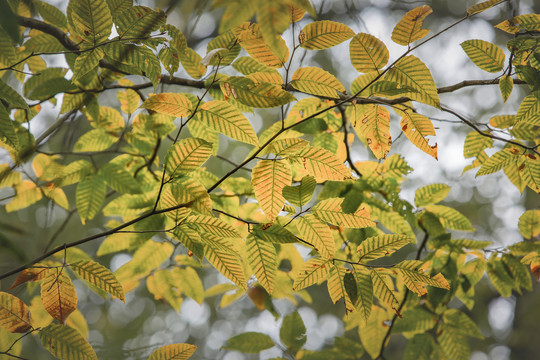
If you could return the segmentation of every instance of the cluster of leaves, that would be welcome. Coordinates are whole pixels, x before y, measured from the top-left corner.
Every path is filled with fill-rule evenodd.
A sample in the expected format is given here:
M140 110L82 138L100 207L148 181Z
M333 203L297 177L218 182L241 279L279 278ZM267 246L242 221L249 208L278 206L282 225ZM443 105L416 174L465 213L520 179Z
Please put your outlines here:
M209 42L204 58L189 46L181 30L166 22L166 14L125 0L70 0L66 14L41 0L8 2L21 27L0 28L0 144L10 155L13 162L0 165L0 186L14 189L14 196L4 209L10 213L38 203L44 196L85 223L99 216L110 217L100 233L59 246L0 278L20 273L12 287L26 284L31 297L38 282L42 291L27 304L7 292L0 293L0 327L12 333L37 333L44 347L60 359L97 358L86 338L88 327L77 307L77 296L67 269L98 293L120 299L143 283L156 300L163 300L178 312L185 296L202 303L205 298L223 294L221 306L226 306L247 292L260 309L272 310L271 299L311 300L306 288L326 281L332 302L344 301L347 330L358 329L360 342L347 338L336 339L335 348L319 352L299 351L305 343L305 327L297 312L284 318L280 335L285 352L305 359L359 357L365 352L373 358L381 357L391 333L401 333L409 339L404 358L463 359L470 357L466 336L483 337L466 312L447 306L456 297L470 310L474 304L474 286L486 272L501 296L533 289L528 264L538 279L540 268L540 211L530 210L521 215L519 229L525 240L500 251L485 250L491 243L456 237L452 231L474 231L465 215L441 203L451 190L446 184L432 184L417 189L414 205L400 198L401 184L412 169L401 155L392 153L391 118L397 115L402 133L418 148L437 159L436 131L430 118L417 112L413 101L454 113L440 104L439 95L467 84L438 89L428 67L411 52L448 29L424 39L430 31L421 27L432 9L425 5L409 11L394 28L391 39L407 49L390 65L388 47L373 35L355 32L344 24L328 20L310 21L299 31L295 25L308 13L315 19L315 12L308 0L272 1L216 1L214 5L225 7L219 34ZM483 70L503 73L500 77L476 85L499 84L505 102L515 83L527 83L531 90L515 115L494 116L487 131L462 116L460 120L472 128L465 142L465 156L475 160L465 170L479 167L478 176L502 170L522 193L526 187L540 193L539 127L540 123L540 51L538 35L540 16L529 13L501 23L497 27L516 36L507 43L512 57L506 63L501 48L481 40L467 40L461 45L471 60ZM353 81L348 95L339 78L316 66L293 67L293 57L300 51L323 51L349 40L350 63L361 74ZM221 159L219 134L252 147L245 159L222 177L203 167L212 156ZM80 113L91 126L63 156L42 150L57 129ZM104 237L95 256L131 252L133 258L113 273L76 246ZM275 345L265 334L247 333L230 339L225 348L255 353ZM59 120L38 139L28 129L46 101L59 107ZM282 107L282 117L257 134L248 118L258 109ZM194 345L174 344L156 350L149 359L185 359L195 351ZM206 266L204 260L231 281L205 290L196 269ZM146 96L141 90L161 84L199 89L200 93L170 91ZM350 147L367 146L378 161L352 161ZM70 68L48 67L43 55L62 54ZM490 0L469 8L466 19L501 2ZM100 94L116 91L118 108L101 105ZM151 82L135 84L127 75L145 76ZM2 353L17 356L17 339ZM291 49L281 35L288 28L293 36ZM21 94L8 84L9 78L22 84ZM505 145L491 156L486 151L496 143ZM299 255L300 246L311 249L308 260ZM175 77L180 65L192 79ZM74 187L75 199L68 199L64 189ZM34 173L16 169L30 162ZM418 247L414 259L406 258L414 244ZM249 170L251 178L238 177L239 170ZM170 75L161 74L162 65ZM30 17L37 12L42 20ZM257 22L248 22L256 14Z

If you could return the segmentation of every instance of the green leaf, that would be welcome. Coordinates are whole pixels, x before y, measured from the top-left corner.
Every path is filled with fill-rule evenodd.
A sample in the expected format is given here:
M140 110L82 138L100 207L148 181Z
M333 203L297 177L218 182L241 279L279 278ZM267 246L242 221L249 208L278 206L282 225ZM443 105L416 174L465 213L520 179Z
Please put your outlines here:
M394 285L389 275L385 269L371 269L371 275L373 287L373 295L379 300L384 302L392 307L392 309L397 309L399 305L399 301L398 300L394 289Z
M116 136L102 129L94 129L89 131L84 134L79 138L74 146L73 151L76 152L97 152L102 151L107 149L115 143L118 139Z
M380 258L389 255L406 245L416 243L416 238L404 235L394 235L386 234L381 236L370 237L366 239L358 246L357 250L359 257L359 261L365 262Z
M0 144L5 144L10 147L14 149L19 149L19 138L16 131L16 122L11 119L9 113L2 104L0 107Z
M337 45L349 39L355 35L354 31L342 23L332 21L325 20L321 21L317 21L307 24L301 31L299 35L299 42L301 47L310 50L317 50L326 49Z
M259 108L270 108L284 105L297 99L287 91L283 90L280 85L268 83L261 83L257 84L250 79L245 77L229 77L220 83L222 91L225 96L225 99L232 98L243 104Z
M276 250L273 244L262 239L251 232L246 239L247 259L253 271L255 276L259 282L267 291L271 295L273 295L278 264L277 259Z
M205 124L204 125L236 140L244 142L255 146L259 146L259 141L251 124L247 118L234 106L227 102L219 100L214 100L202 104L198 113L198 119Z
M59 187L70 185L78 182L82 179L87 175L94 172L94 169L92 164L86 160L78 160L73 162L72 162L63 168L61 172L55 180L55 185Z
M213 234L219 236L229 238L241 238L241 236L234 227L230 225L226 222L217 217L201 215L189 215L182 223L196 230L201 233Z
M302 319L297 311L296 311L284 317L283 322L280 329L280 338L283 343L287 346L288 350L295 354L305 343L307 339L306 332L306 328Z
M435 204L443 200L447 196L450 191L450 186L443 184L431 184L418 189L416 190L415 197L415 206L420 207L427 205Z
M441 205L426 205L425 209L438 217L444 227L451 229L465 231L475 231L471 224L469 220L462 214L456 210L452 208Z
M540 125L540 100L535 97L535 96L531 94L524 98L522 102L519 107L518 111L516 115L516 123L528 123L533 124Z
M123 193L133 194L141 192L141 185L123 166L113 162L109 162L100 168L99 172L103 177L108 186L118 192Z
M332 224L349 228L363 228L373 226L376 224L370 219L370 215L368 210L364 208L360 208L353 213L344 213L342 207L343 199L339 198L333 198L331 199L323 200L316 204L312 209L312 213L317 217Z
M480 155L485 149L493 147L493 139L487 136L482 135L474 130L468 133L465 140L464 151L464 155L466 158L477 157L482 156ZM501 125L498 120L494 120L497 124ZM492 118L489 123L491 123Z
M399 333L405 333L408 335L416 334L426 332L432 329L437 323L437 315L427 310L422 307L418 307L414 308L408 309L403 313L401 318L397 318L393 330Z
M426 333L421 334L417 334L411 339L407 343L404 353L404 360L431 360L433 359L432 355L433 347L436 347L437 345L434 341L431 334Z
M76 87L71 82L71 81L64 78L65 69L59 68L48 68L41 71L39 75L34 75L26 81L23 88L25 97L32 100L45 100L50 98L57 94L76 90Z
M518 227L521 234L525 239L531 239L536 237L540 235L540 210L535 209L533 210L528 210L523 213L519 218Z
M467 55L475 65L486 71L493 73L501 71L504 67L505 56L502 50L498 46L486 41L476 39L474 40L468 40L460 44Z
M444 324L445 329L450 331L480 339L484 339L484 337L480 331L476 323L471 319L464 313L457 309L448 309L444 311L442 320Z
M503 75L499 80L499 86L502 97L505 103L507 101L513 89L513 79L507 75Z
M466 10L468 15L473 15L479 13L495 6L504 1L505 0L487 0L472 6Z
M39 331L39 338L43 346L52 354L56 357L63 360L96 360L98 359L92 347L83 337L78 331L71 327L55 324L51 324Z
M184 51L179 53L180 60L184 68L189 75L190 76L196 79L199 79L205 75L207 70L206 66L202 64L202 57L193 49L188 47Z
M307 204L311 199L316 186L316 182L314 177L310 176L306 176L302 178L300 185L294 186L286 186L282 189L282 193L286 200L290 203L295 206L301 207Z
M241 260L236 254L232 253L230 247L225 250L217 248L213 248L210 246L205 247L205 256L209 263L231 281L243 289L246 289L246 280L244 274L244 265Z
M500 294L505 297L508 297L512 295L512 289L514 288L515 284L514 280L504 265L500 258L496 256L492 256L489 260L487 264L488 266L487 273L491 282L491 283Z
M276 68L283 67L289 56L289 50L284 40L277 34L272 34L271 44L263 37L263 33L259 28L259 24L255 23L250 24L246 22L240 26L233 29L232 30L237 39L238 43L243 47L250 56L269 67ZM265 35L270 37L270 34Z
M45 22L46 22L60 28L60 29L65 30L67 27L67 19L65 14L60 10L54 6L40 0L32 0L32 2L38 12Z
M366 324L371 314L373 299L373 283L371 275L369 270L362 266L354 266L354 271L353 275L356 282L357 290L357 296L356 300L354 304L362 319Z
M201 139L195 138L189 138L181 140L169 148L165 162L165 168L167 173L172 177L179 177L196 170L204 164L212 154L212 148L211 144Z
M323 258L330 259L334 257L335 250L334 239L332 233L327 225L322 222L316 217L310 214L303 216L296 219L298 229L302 239L313 246L317 252L319 252Z
M73 69L74 74L71 80L72 82L76 82L96 68L99 64L99 61L106 55L101 48L96 48L89 51L86 51L79 55L75 61L75 65Z
M78 261L70 264L70 268L75 272L83 279L100 289L125 302L124 291L121 284L119 283L117 279L111 271L99 263L92 261Z
M67 17L69 22L76 34L78 38L90 43L91 45L95 45L107 39L111 33L113 23L110 11L105 1L103 0L70 0L67 9Z
M514 159L516 155L521 152L516 148L506 148L497 152L493 155L486 161L482 163L481 169L477 172L476 177L489 174L496 172L500 170L505 166L511 163Z
M182 343L177 344L172 344L161 347L152 352L150 356L147 360L185 360L191 357L198 347L194 345Z
M228 339L226 344L222 348L229 350L235 350L246 353L258 353L262 351L270 348L275 345L272 339L268 335L257 332L245 332Z
M152 32L160 28L160 26L164 24L166 20L166 16L164 12L160 10L154 11L146 6L134 6L119 13L115 20L118 36L122 39L129 39L135 42L140 42Z
M0 78L0 99L5 101L7 103L12 107L24 109L29 109L28 105L22 96L3 81Z
M83 179L78 183L76 193L76 200L77 210L81 219L81 222L85 225L87 221L93 219L98 214L105 199L106 191L106 186L102 176L92 175Z

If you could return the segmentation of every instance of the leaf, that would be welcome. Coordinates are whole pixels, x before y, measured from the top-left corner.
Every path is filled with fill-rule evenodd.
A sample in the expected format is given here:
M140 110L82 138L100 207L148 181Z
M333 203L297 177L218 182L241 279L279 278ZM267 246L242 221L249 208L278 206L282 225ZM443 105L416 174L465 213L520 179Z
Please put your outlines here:
M364 33L359 33L353 37L349 45L350 58L351 63L358 72L367 73L381 69L388 63L389 53L384 43L372 35Z
M104 179L108 186L120 193L125 193L132 194L141 193L140 183L121 165L113 162L109 162L101 167L99 173Z
M27 207L33 204L42 199L42 194L41 190L37 187L35 183L29 180L24 180L20 183L15 186L16 195L5 207L6 212L13 212Z
M282 190L282 194L286 200L290 203L295 206L301 207L307 204L311 199L316 186L316 182L314 177L310 176L306 176L302 178L300 185L296 186L285 186Z
M308 24L299 32L299 42L301 47L310 50L320 50L329 48L337 45L349 39L355 35L354 31L342 23L332 21L324 20L322 21L316 21Z
M56 357L63 360L96 360L98 359L92 347L83 337L78 331L68 326L64 326L56 324L51 324L39 331L39 337L42 344L48 351Z
M82 223L85 225L87 221L93 219L98 214L105 199L106 193L106 186L102 177L96 175L92 175L80 181L77 186L76 195L76 203L78 212Z
M219 218L211 216L199 215L191 215L184 219L183 224L193 228L202 234L206 233L228 238L241 238L241 236L235 228Z
M484 339L484 337L480 331L476 323L467 315L463 312L457 309L448 309L444 311L442 319L443 321L445 330L458 333L461 335L465 335L473 337L479 339Z
M12 107L24 109L29 109L28 105L22 96L16 91L0 79L0 99L3 100Z
M152 32L160 28L160 26L164 24L166 19L166 14L160 10L156 11L144 6L133 6L126 10L119 13L115 18L115 23L118 35L120 39L129 39L135 42L140 42Z
M274 68L278 68L283 67L289 56L289 50L284 40L279 35L275 34L271 42L272 47L270 47L268 42L263 38L263 34L261 30L259 30L259 25L255 23L251 24L245 22L244 24L233 29L232 30L237 39L238 42L247 53L256 60L267 66Z
M368 270L362 266L354 266L353 268L354 270L353 275L356 282L357 290L357 296L356 300L354 304L361 317L366 324L370 316L373 302L373 284L371 275L369 270Z
M534 191L540 194L540 163L539 158L535 157L538 155L529 154L521 155L518 164L518 168L519 174L523 181Z
M401 120L400 125L403 132L411 142L421 150L437 159L438 159L437 150L437 144L433 145L429 145L429 141L426 137L436 135L434 127L431 121L426 116L416 113L405 112Z
M344 93L345 89L338 79L328 72L318 67L302 67L297 69L293 75L290 83L292 87L300 91L310 94L339 99L339 94L335 94L338 92Z
M456 230L467 231L475 231L471 224L469 220L462 214L456 210L452 208L441 205L426 205L425 209L438 217L444 227Z
M152 352L148 360L185 360L191 357L198 347L194 345L182 343L172 344L161 347Z
M106 55L101 48L96 48L89 51L86 51L80 54L75 61L75 64L73 70L74 74L71 80L73 82L79 81L93 70L99 65L99 61Z
M161 94L156 94L150 97L145 101L143 103L140 107L160 113L172 116L181 118L186 117L191 113L192 109L192 104L188 97L182 94L176 93L159 93Z
M371 275L373 287L373 293L375 297L379 300L384 302L392 307L395 311L399 306L399 302L394 291L394 285L388 274L386 273L385 269L380 268L378 269L371 269Z
M291 184L291 168L286 160L260 160L253 169L252 174L252 182L255 195L262 210L271 222L276 218L285 203L285 199L282 194L283 188Z
M473 15L486 10L504 1L505 0L487 0L472 6L471 7L467 9L467 15Z
M284 345L286 345L289 351L291 351L294 355L305 344L307 339L306 332L306 328L302 319L298 312L296 310L284 317L283 322L280 329L280 338Z
M358 255L361 262L365 262L377 259L391 254L406 245L416 243L416 238L404 235L394 235L387 234L366 238L357 248Z
M540 100L535 97L535 96L531 94L524 98L522 102L519 107L518 111L516 115L516 124L521 122L526 123L530 123L537 124L540 120L538 115L540 112Z
M443 200L447 196L451 188L447 184L431 184L418 189L415 194L415 205L418 207L437 203Z
M58 268L49 268L41 283L41 300L47 312L61 324L64 324L67 318L77 307L77 295L70 278L66 275L65 271L62 271Z
M242 142L256 146L259 146L259 141L251 124L247 118L233 105L225 101L218 100L215 100L202 104L199 113L199 119L207 126L229 137Z
M304 241L312 245L321 256L326 259L333 259L335 251L334 239L332 233L327 225L323 223L313 215L308 214L297 218L296 221L299 233Z
M35 7L44 21L48 23L56 26L63 30L67 29L67 20L65 14L60 10L54 6L40 0L33 0L32 3Z
M498 46L486 41L475 39L473 40L468 40L460 44L467 55L475 65L486 71L493 73L501 71L504 67L505 56L502 50Z
M448 290L450 290L450 285L441 273L431 277L425 274L421 269L422 262L415 260L405 260L394 266L393 269L397 269L402 274L404 282L408 289L416 293L420 296L425 295L427 292L424 285L428 285Z
M205 75L207 70L206 66L202 64L202 58L194 49L187 47L184 52L180 52L179 56L183 67L190 76L196 79L199 79Z
M274 291L275 280L278 266L276 251L273 244L262 239L250 232L246 240L247 259L254 272L255 276L259 282L266 290L271 296Z
M165 160L165 171L172 177L179 177L196 170L199 168L208 160L212 153L212 145L201 139L189 137L191 138L183 139L170 147Z
M495 26L495 27L500 29L508 33L512 34L516 34L522 30L533 31L540 29L540 17L536 14L526 14L517 16L510 20L506 20L502 22Z
M8 111L2 106L0 106L0 144L5 144L9 146L14 149L19 149L19 140L16 129L16 123L11 119Z
M240 259L236 255L226 251L208 246L205 249L205 257L214 268L223 274L223 275L244 290L247 284L244 274L243 265Z
M426 17L434 11L427 5L423 6L420 6L412 10L408 11L393 29L391 39L395 42L401 45L407 45L426 36L429 32L429 30L421 28Z
M481 156L481 155L485 149L493 147L493 139L489 137L482 135L474 130L468 133L465 140L464 151L464 155L466 158L477 157ZM491 124L493 117L490 121Z
M284 139L275 140L269 147L269 152L273 153L277 156L287 156L297 154L301 150L309 146L309 142L303 139L295 138L286 138Z
M332 266L328 275L327 282L327 286L330 297L333 303L335 304L342 298L344 299L346 311L350 312L354 311L354 306L351 301L346 285L344 276L353 276L349 273L349 269L342 268L335 266ZM355 284L354 281L351 283Z
M281 45L281 38L279 35L283 33L289 26L289 18L290 10L288 4L272 1L274 0L262 0L258 2L257 17L259 28L265 42L273 52L279 52Z
M274 341L267 335L262 333L256 332L246 332L235 336L228 339L226 343L222 348L229 350L235 350L246 353L257 353L275 346Z
M73 27L78 38L90 43L93 46L107 39L111 33L112 26L113 24L111 14L105 0L71 0L68 5L67 10L67 15L68 21Z
M385 159L389 152L392 142L390 132L390 115L388 111L385 107L378 105L368 105L363 111L361 116L357 116L353 125L355 130L358 135L366 139L366 141L373 153L378 159Z
M388 72L383 79L393 81L403 86L407 86L416 91L407 93L407 96L412 100L414 100L439 108L440 105L438 93L430 71L423 62L414 56L410 55L400 59Z
M317 258L313 258L305 262L302 268L299 272L294 278L293 290L297 291L305 288L320 282L326 279L331 265L331 260L327 259Z
M338 157L326 149L314 147L308 147L303 149L290 158L295 159L299 159L304 167L310 175L314 176L319 181L330 180L334 180L338 181L351 178L350 172L348 169Z
M28 331L32 328L30 310L20 299L8 293L0 292L0 328L3 328L12 333L24 333Z
M363 228L377 225L370 219L369 211L365 208L360 208L353 213L345 213L342 208L342 206L344 199L338 198L330 198L332 199L323 200L316 204L312 209L313 214L320 219L338 226L341 226L347 228Z
M502 97L505 103L507 101L513 89L513 79L507 75L503 75L499 80L499 86Z
M540 235L540 210L535 209L533 210L528 210L523 213L519 218L518 227L521 235L526 239L531 239L536 237Z
M70 268L75 272L83 279L100 289L125 302L124 290L113 273L108 269L99 263L92 261L78 261L70 264Z
M489 174L499 171L506 165L510 163L513 159L520 151L516 148L506 148L497 152L493 155L486 161L482 163L481 169L477 172L476 177Z
M279 85L268 83L261 83L257 84L249 78L245 77L228 77L225 81L220 83L222 91L225 96L225 99L232 98L245 105L260 108L271 108L287 104L297 99L287 91L283 90L281 86Z

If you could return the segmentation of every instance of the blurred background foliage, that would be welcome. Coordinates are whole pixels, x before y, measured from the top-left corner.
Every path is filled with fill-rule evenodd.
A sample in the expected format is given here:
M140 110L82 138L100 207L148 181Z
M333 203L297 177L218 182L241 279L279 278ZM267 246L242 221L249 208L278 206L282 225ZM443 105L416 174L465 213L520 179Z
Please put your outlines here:
M89 326L89 339L100 359L143 359L160 346L171 343L187 342L198 346L194 359L264 359L280 356L281 350L274 348L257 355L249 355L219 349L229 337L245 331L267 332L277 341L282 317L277 318L268 311L260 312L246 294L224 308L220 305L230 300L226 296L210 297L201 305L190 299L185 299L178 314L168 304L155 301L144 286L126 295L126 305L117 300L104 300L75 280L80 310ZM403 185L402 197L412 202L415 188L434 182L446 183L453 188L444 203L464 213L476 228L475 239L492 241L494 249L521 240L517 227L518 218L525 210L539 207L538 197L528 188L522 196L502 173L475 179L473 172L461 174L468 161L463 156L463 141L470 130L456 119L420 105L423 113L436 120L439 161L434 160L397 135L401 131L396 123L392 122L393 151L402 154L414 170ZM486 340L471 340L474 360L538 359L538 335L540 331L540 292L537 284L532 292L503 299L486 280L476 287L476 303L469 315L479 326ZM42 199L38 204L14 213L7 213L0 207L0 271L5 272L41 254L45 249L101 231L106 220L100 215L83 227L78 218ZM492 27L499 22L517 15L540 12L540 2L533 0L512 0L465 22L415 52L432 71L437 86L447 86L464 80L489 78L493 76L477 68L469 61L459 45L462 41L477 38L495 43L504 48L509 35ZM467 8L477 1L467 0L397 1L387 0L313 0L320 20L334 20L344 23L357 32L367 32L383 40L390 50L390 62L403 52L404 48L390 41L391 30L407 10L426 4L433 8L433 14L426 19L424 27L435 32L463 17ZM359 339L355 329L347 332L341 319L345 316L344 304L333 305L324 285L308 288L313 302L300 301L295 305L285 300L276 300L273 304L277 314L285 315L297 307L307 329L307 349L318 350L331 346L336 335ZM212 8L212 0L175 0L135 1L136 4L165 9L174 6L167 22L175 25L185 34L189 46L204 56L208 42L216 36L222 8ZM488 123L488 114L514 114L525 94L516 86L508 102L502 103L497 85L465 88L449 94L441 94L441 103L479 123ZM357 75L348 60L348 44L342 44L329 50L301 54L296 58L303 63L323 68L335 75L347 88ZM52 151L72 146L89 125L80 114L49 140L46 151ZM229 142L222 136L219 149L233 162L240 162L249 149L237 142ZM31 335L26 341L21 356L30 359L52 359ZM251 118L256 132L272 123L280 109L258 110ZM57 111L50 107L41 113L38 121L33 121L31 131L37 135L54 122ZM386 359L400 359L406 340L397 334L392 339L386 352ZM224 278L212 268L201 268L200 273L206 290ZM131 258L126 253L97 259L113 271ZM213 157L207 164L209 170L219 176L230 170L232 165ZM372 159L371 153L361 144L355 143L352 156L355 161ZM116 99L108 94L99 98L101 105L118 107ZM160 85L159 91L199 92L193 89ZM89 242L81 248L94 255L100 242ZM12 194L5 189L0 189L0 203L5 204ZM47 58L49 66L63 66L62 57ZM46 0L65 11L67 0ZM75 187L66 187L67 198L74 198ZM27 301L22 287L12 292ZM288 29L282 36L290 45L292 36ZM0 163L8 162L8 155L0 151ZM11 284L9 279L0 283L3 291ZM189 78L181 67L176 76ZM463 306L458 301L450 306ZM134 76L134 82L143 80Z

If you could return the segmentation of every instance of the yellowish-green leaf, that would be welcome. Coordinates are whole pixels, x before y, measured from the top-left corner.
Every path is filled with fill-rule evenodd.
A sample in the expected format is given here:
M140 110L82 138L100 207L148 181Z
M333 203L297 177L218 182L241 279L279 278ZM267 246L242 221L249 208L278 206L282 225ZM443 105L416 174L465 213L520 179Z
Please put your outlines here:
M207 70L206 66L202 64L202 58L196 51L191 48L185 48L187 49L179 54L180 60L185 71L192 77L196 79L199 79L205 75Z
M316 186L316 182L314 178L310 176L306 176L302 178L300 185L294 186L285 186L282 191L283 195L288 202L295 206L301 207L307 204L311 199Z
M54 183L49 183L49 184L41 188L42 191L45 196L61 207L67 210L69 209L69 203L64 191L61 189L57 187L55 187Z
M344 275L351 270L332 265L327 279L327 286L329 294L331 299L334 304L338 302L342 297L345 302L346 311L350 312L354 311L354 304L352 303L347 291L344 280Z
M536 154L527 153L529 154L521 155L518 161L518 168L519 174L523 181L535 192L540 194L540 161Z
M392 142L390 132L390 115L387 109L380 105L371 105L371 104L366 107L362 107L361 116L360 113L355 114L355 121L353 124L354 129L361 138L365 138L374 155L379 159L385 159L388 153L389 153Z
M312 245L321 256L326 259L330 259L334 258L335 248L334 238L329 227L314 216L310 214L296 218L296 222L300 235L303 240Z
M254 14L257 8L257 2L248 2L240 0L235 1L219 2L215 2L215 6L227 6L222 16L219 29L219 33L222 33L230 29L240 25L245 21L249 20Z
M502 262L501 259L496 256L492 256L489 260L487 265L488 265L487 273L492 284L495 288L503 297L507 297L511 296L514 285L514 280Z
M540 235L540 210L536 209L531 210L527 210L519 217L518 227L520 232L523 237L527 239L531 239Z
M124 193L135 194L141 192L141 186L140 182L136 180L133 176L123 165L114 162L110 162L101 167L99 173L103 178L109 187L120 193Z
M284 105L297 99L287 91L283 90L280 85L269 83L259 83L257 84L249 78L245 77L230 77L220 83L222 91L226 100L232 98L246 105L259 108L270 108Z
M505 103L507 101L513 89L513 79L507 75L503 75L499 80L499 86L502 97Z
M331 199L323 200L316 204L312 209L312 213L320 219L338 226L341 226L347 228L363 228L373 226L376 224L370 219L369 211L365 208L360 208L353 213L344 213L342 208L343 198L332 198Z
M223 220L215 217L202 215L189 215L182 223L196 230L201 233L207 233L212 234L223 237L230 238L241 238L241 236L236 229Z
M519 107L518 111L516 115L516 124L521 122L525 123L529 123L533 124L540 125L540 100L532 94L524 98L522 102Z
M245 49L248 54L256 60L267 66L274 68L279 68L283 66L287 60L289 55L289 50L284 40L279 35L275 34L271 42L272 48L270 47L268 42L263 38L263 32L259 29L259 25L255 23L254 24L244 23L244 24L232 30L237 39L239 44Z
M247 285L244 273L244 266L240 258L236 254L226 251L208 246L205 249L205 257L213 267L224 275L228 279L243 289L246 289Z
M8 293L0 292L0 328L3 328L12 333L24 333L28 331L32 328L32 322L29 308L18 298Z
M356 34L351 41L349 47L351 63L358 72L367 73L381 69L387 64L389 57L389 53L384 43L375 37L365 33Z
M471 7L467 9L467 13L469 16L486 10L504 1L505 0L487 0L472 6Z
M305 262L302 268L299 272L295 277L295 280L293 286L293 290L297 291L326 280L328 274L332 265L331 260L327 259L317 258L313 258Z
M424 285L427 285L449 290L451 286L441 273L434 276L429 276L425 274L421 268L422 262L418 260L405 260L394 266L393 269L397 269L403 275L405 284L410 290L420 295L424 295L426 292Z
M172 177L178 177L198 169L206 162L211 155L213 146L204 140L196 138L188 138L180 140L169 149L165 162L166 172Z
M391 254L406 245L416 243L416 238L405 235L394 235L386 234L365 239L358 247L357 250L359 257L359 261L365 262L377 259Z
M93 48L92 50L86 51L80 54L75 61L75 65L73 70L74 74L72 78L72 82L76 82L96 68L98 66L99 62L105 55L105 54L101 48Z
M102 177L96 175L92 175L80 181L77 186L76 195L76 200L77 210L84 226L88 220L93 219L99 211L105 199L106 191L106 185Z
M475 176L480 176L490 174L498 171L511 162L515 156L519 154L520 150L516 148L506 148L497 152L484 162L483 163L480 169Z
M487 136L482 135L474 130L468 133L465 140L464 149L464 154L465 158L478 157L485 149L493 147L493 139ZM493 117L490 121L491 124Z
M111 33L113 23L110 11L105 0L73 0L69 2L67 9L67 15L68 21L75 31L75 38L88 42L93 46L107 39Z
M315 177L317 181L332 180L338 181L352 178L349 170L338 157L326 149L314 147L307 147L289 158L300 160L303 166L308 172L311 175Z
M102 151L107 149L117 141L117 137L114 135L104 130L100 129L94 129L87 132L80 137L77 142L74 146L73 151L76 152L97 152Z
M426 29L422 29L423 21L428 15L432 13L432 10L427 4L408 11L393 29L391 39L395 42L401 45L407 45L426 36L430 31Z
M404 216L394 211L384 211L374 206L371 209L371 215L374 221L376 218L382 225L394 233L399 234L404 234L413 237L415 236L410 224L407 221Z
M301 150L309 146L309 142L303 139L297 138L283 138L285 139L274 140L269 147L268 152L276 155L277 156L288 156L293 155L297 153Z
M287 160L262 160L253 168L252 175L252 182L255 195L261 208L271 222L276 218L285 203L285 199L282 194L283 188L291 184L292 172L289 164Z
M318 95L331 98L339 98L339 92L343 93L345 90L344 86L340 83L338 79L328 72L318 67L302 67L295 71L292 77L291 84L292 87L298 90L309 94Z
M476 39L472 40L468 40L462 43L461 46L473 63L482 69L486 71L494 73L502 70L504 66L505 55L502 50L498 46L486 41Z
M434 136L436 135L434 127L430 119L423 115L416 113L406 112L401 119L400 125L403 132L411 142L421 150L437 159L438 159L437 150L437 144L433 145L430 145L427 136Z
M415 194L415 205L418 207L437 203L443 200L447 196L450 191L450 186L443 184L437 183L439 184L431 184L418 189Z
M494 26L506 32L511 34L515 34L523 30L532 31L536 31L540 29L540 18L539 14L531 14L526 14L514 17L512 20L506 20Z
M42 344L49 352L59 359L66 360L96 360L98 359L92 347L76 329L66 326L55 324L51 324L45 328L44 328L39 331L39 337Z
M399 302L396 296L395 289L394 285L391 278L386 269L382 268L372 268L371 271L371 275L373 286L373 294L378 300L390 305L392 309L397 309L399 305Z
M23 109L29 109L28 105L22 96L16 91L0 79L0 98L13 107L17 107Z
M373 299L373 284L370 272L369 270L362 266L354 266L354 270L353 275L356 282L357 290L357 297L354 305L357 310L365 324L368 320L370 316L372 307Z
M289 19L290 9L287 4L270 0L263 0L258 1L257 20L259 28L265 42L273 52L279 52L281 45L281 39L279 35L285 31L289 25Z
M67 318L77 307L77 294L71 280L66 274L65 270L61 272L61 268L52 268L47 270L46 274L41 283L41 300L47 312L61 324L64 324Z
M74 270L81 278L100 289L125 302L124 291L121 285L111 271L99 263L92 261L81 261L70 264L70 268Z
M257 332L246 332L235 336L228 339L226 344L223 347L224 349L240 351L246 353L259 353L264 350L268 349L276 345L275 344L271 337L265 334Z
M423 62L414 56L410 55L399 60L388 72L385 77L385 80L393 81L403 86L409 87L416 91L405 94L412 100L414 100L436 107L440 107L438 92L430 71Z
M299 32L299 42L301 47L310 50L317 50L326 49L337 45L349 39L355 35L354 31L344 24L337 22L324 20L322 21L316 21L308 24Z
M120 13L115 18L115 24L119 38L132 40L134 42L140 42L152 32L156 30L165 23L166 15L163 11L159 10L155 11L145 6L134 6Z
M34 182L28 180L24 180L15 186L16 195L7 205L6 203L5 210L8 212L12 212L27 207L32 204L38 201L42 198L42 191L38 188Z
M438 217L442 225L446 228L457 230L466 231L475 231L471 224L469 220L462 214L458 211L452 208L441 205L426 205L425 209Z
M192 103L188 97L182 94L176 93L159 93L161 94L156 94L148 98L140 107L160 113L177 117L185 117L189 115L192 110Z
M277 71L273 68L266 65L251 57L247 56L244 56L237 59L233 64L233 68L244 75L248 75L253 73L268 72L276 73Z
M202 105L198 114L200 120L207 126L215 130L236 140L244 142L253 145L258 146L259 142L254 130L249 121L236 107L225 101L217 100L213 100Z
M177 343L179 344L174 344L163 346L155 350L150 356L147 360L185 360L191 357L198 347L194 345L182 343Z
M246 239L247 259L253 271L255 276L259 282L271 296L274 290L275 280L277 270L277 259L276 250L273 244L251 233L250 233Z

